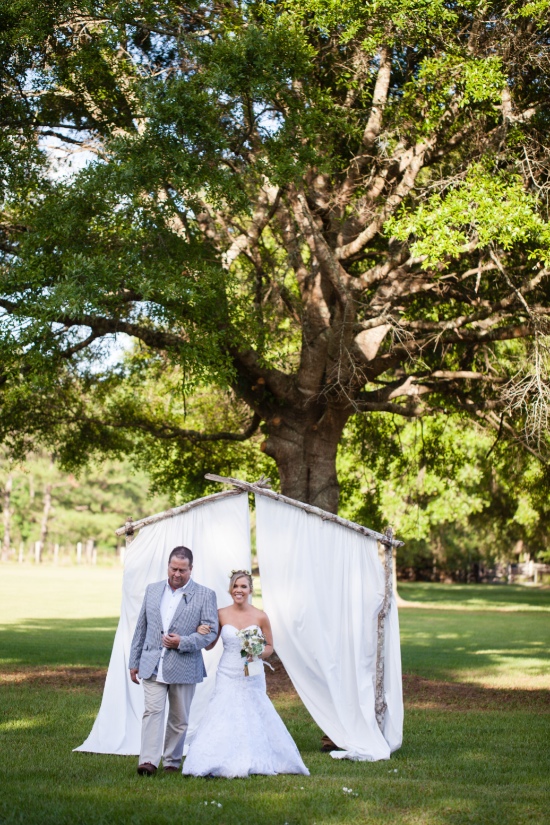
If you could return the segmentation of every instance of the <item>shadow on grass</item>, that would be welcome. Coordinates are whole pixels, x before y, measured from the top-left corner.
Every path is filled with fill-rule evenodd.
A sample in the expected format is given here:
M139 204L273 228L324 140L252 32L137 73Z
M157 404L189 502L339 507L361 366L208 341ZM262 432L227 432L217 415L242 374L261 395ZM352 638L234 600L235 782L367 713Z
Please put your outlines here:
M91 667L107 667L118 622L118 617L74 620L76 619L35 619L25 620L20 623L0 626L0 665L4 671L7 667L20 666L32 666L81 665Z
M428 678L445 679L452 681L467 681L462 674L491 678L508 673L511 686L514 679L521 681L528 677L544 678L549 672L549 627L548 616L544 613L517 613L436 611L419 609L412 611L402 611L400 615L403 671Z
M550 611L550 587L532 587L517 585L475 584L445 584L421 582L404 582L398 584L398 591L401 597L408 601L429 604L444 607L445 605L470 609L517 609L529 611L534 610Z
M462 674L494 675L507 670L511 677L543 677L550 665L548 617L545 613L517 613L436 611L419 609L400 613L403 671L426 678L461 682L468 681ZM0 666L3 671L11 669L76 667L98 669L107 668L118 621L117 617L89 619L61 619L27 620L16 625L0 625Z
M481 685L423 678L412 674L403 674L403 687L405 711L414 709L431 710L485 712L489 711L506 712L512 710L540 713L550 713L550 690L542 689L511 689L487 687Z

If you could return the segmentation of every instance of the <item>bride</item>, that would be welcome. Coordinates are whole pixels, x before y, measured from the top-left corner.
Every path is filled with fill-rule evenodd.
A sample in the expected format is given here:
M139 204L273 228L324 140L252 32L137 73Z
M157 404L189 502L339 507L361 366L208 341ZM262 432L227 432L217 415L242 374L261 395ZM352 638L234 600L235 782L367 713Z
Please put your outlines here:
M241 638L238 631L260 629L267 643L261 655L262 660L267 659L273 651L272 631L267 614L251 605L248 600L252 592L252 577L248 571L232 571L229 589L234 604L218 610L219 628L224 650L217 671L215 689L207 710L191 743L182 771L184 775L227 777L245 777L252 774L273 775L283 773L310 775L294 742L267 695L263 667L258 675L245 674L245 659L241 655ZM203 625L198 628L200 634L209 633L209 626ZM217 638L207 649L211 648L218 642Z

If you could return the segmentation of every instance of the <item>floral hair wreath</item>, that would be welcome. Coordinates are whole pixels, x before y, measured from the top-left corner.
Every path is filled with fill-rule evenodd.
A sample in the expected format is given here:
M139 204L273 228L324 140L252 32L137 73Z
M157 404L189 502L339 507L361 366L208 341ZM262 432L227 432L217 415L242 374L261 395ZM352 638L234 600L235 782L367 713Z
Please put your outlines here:
M236 582L239 578L243 577L247 578L249 585L251 594L254 590L252 574L247 570L236 569L238 570L232 570L230 574L229 593L231 594Z

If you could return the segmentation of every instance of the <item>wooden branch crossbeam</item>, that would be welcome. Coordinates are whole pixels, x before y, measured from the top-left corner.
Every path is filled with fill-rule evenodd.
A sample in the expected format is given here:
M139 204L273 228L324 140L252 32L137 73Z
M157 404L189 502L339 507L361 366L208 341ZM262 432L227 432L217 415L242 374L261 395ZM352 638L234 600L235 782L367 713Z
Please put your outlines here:
M389 537L384 533L380 533L345 519L314 506L296 500L275 492L266 486L267 482L263 479L259 482L251 483L228 477L223 477L213 474L206 474L205 479L231 485L242 491L263 495L273 499L301 509L310 514L317 515L325 521L329 521L352 530L368 537L373 538L386 546L390 545L394 547L403 546L404 542Z
M233 489L235 490L224 491L212 494L195 500L183 505L134 521L128 519L124 526L120 527L115 531L115 535L120 536L124 535L128 536L132 536L135 531L143 527L183 513L203 504L217 500L242 494L241 490Z
M206 479L232 485L235 489L221 492L197 499L188 503L135 521L128 519L126 523L115 531L116 536L130 536L137 530L143 527L188 511L205 503L246 492L263 495L301 509L311 514L319 516L324 520L332 522L353 530L361 534L375 539L384 545L388 545L388 536L355 523L316 507L282 495L270 489L267 485L267 481L262 478L257 482L251 483L228 477L222 477L212 474L205 474ZM392 538L390 543L394 547L403 546L404 542Z

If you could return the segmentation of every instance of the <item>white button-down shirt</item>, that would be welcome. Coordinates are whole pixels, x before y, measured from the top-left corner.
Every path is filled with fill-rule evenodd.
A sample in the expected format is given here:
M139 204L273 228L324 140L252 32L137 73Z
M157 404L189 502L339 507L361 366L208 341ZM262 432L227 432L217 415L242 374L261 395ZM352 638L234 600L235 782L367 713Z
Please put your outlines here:
M161 600L160 608L163 631L165 635L168 633L173 617L180 602L190 583L191 578L183 587L173 590L167 581ZM158 666L156 681L158 682L167 683L163 676L163 660L167 649L163 646Z

